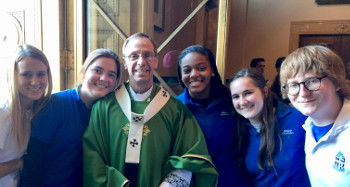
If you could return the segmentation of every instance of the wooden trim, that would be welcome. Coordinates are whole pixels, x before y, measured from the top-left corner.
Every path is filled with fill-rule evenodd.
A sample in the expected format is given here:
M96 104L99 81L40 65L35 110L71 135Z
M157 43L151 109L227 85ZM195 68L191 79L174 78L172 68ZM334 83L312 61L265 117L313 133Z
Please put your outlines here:
M157 53L161 53L160 52L181 30L201 9L208 1L209 0L203 0L191 13L187 18L175 29L163 43L158 47L157 52Z
M350 1L348 0L316 0L315 2L319 5L323 5L338 4L350 4Z
M94 0L90 0L92 7L94 7L109 24L118 34L123 40L126 40L127 36L128 37L118 25L113 22L113 21L108 15Z
M228 37L229 27L230 7L231 1L229 0L219 0L218 24L217 43L216 58L216 62L217 68L222 80L222 83L225 84L226 77L225 76L225 60L227 45L227 41Z
M75 18L74 25L74 58L75 73L74 80L75 84L77 85L79 81L79 73L84 61L86 53L85 48L87 44L85 41L86 32L85 29L86 18L85 17L86 11L85 9L86 5L84 0L77 0L75 1L74 2L74 12L75 10L74 17Z
M164 27L165 11L164 12L165 5L164 7L165 3L164 0L153 0L154 6L153 11L154 29L159 32L163 32L164 31Z
M289 52L292 52L299 47L299 43L300 35L309 34L350 34L350 20L321 20L317 21L292 21L291 24L290 37Z

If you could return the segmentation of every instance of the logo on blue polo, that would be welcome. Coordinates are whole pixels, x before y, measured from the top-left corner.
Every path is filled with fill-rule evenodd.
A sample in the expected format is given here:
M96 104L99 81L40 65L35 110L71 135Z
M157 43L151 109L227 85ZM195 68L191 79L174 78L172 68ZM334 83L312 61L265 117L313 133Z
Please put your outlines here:
M335 169L338 171L343 172L345 172L345 162L346 160L344 156L341 152L340 150L335 157L335 159L333 167Z
M226 111L222 111L221 114L221 116L226 116L230 115L230 113Z
M282 135L293 135L294 134L293 130L285 129L284 131L283 129Z

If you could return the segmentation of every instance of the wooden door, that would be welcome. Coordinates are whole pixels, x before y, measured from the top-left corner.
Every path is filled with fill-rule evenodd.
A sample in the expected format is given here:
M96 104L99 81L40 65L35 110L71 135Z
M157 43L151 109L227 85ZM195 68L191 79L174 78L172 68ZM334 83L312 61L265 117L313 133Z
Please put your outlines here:
M346 70L347 77L350 81L350 35L348 34L342 34L336 35L332 34L334 35L300 35L300 40L299 47L302 47L308 45L322 45L328 47L337 53L343 60Z

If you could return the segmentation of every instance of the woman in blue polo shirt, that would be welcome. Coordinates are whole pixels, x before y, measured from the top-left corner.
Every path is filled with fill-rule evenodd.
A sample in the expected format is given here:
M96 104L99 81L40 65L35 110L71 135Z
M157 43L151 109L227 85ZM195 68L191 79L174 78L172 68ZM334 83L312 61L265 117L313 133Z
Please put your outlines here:
M183 50L179 56L178 61L178 75L181 85L186 89L177 97L188 107L195 117L199 124L204 134L207 144L209 153L219 173L218 186L226 187L229 186L249 186L250 182L247 178L248 174L241 168L237 164L234 148L236 138L235 119L231 114L232 110L232 105L229 101L230 97L228 89L222 83L217 69L214 55L208 48L198 45L194 45Z
M266 81L261 73L254 69L241 69L230 81L230 89L232 98L232 102L238 114L238 121L237 126L239 134L239 140L238 144L239 156L244 163L254 182L254 186L310 186L310 184L305 165L305 155L304 150L305 132L302 127L306 117L302 115L299 111L278 101L272 95L269 91L266 85Z

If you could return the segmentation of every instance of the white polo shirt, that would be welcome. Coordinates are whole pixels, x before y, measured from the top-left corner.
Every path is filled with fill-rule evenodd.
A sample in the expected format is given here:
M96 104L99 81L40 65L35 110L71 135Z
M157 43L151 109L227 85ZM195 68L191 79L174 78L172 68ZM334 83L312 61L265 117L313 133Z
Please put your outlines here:
M315 140L312 131L312 126L310 117L308 118L303 126L306 131L305 149L306 157L306 167L312 186L319 187L325 186L330 187L350 187L350 117L350 100L345 100L342 108L333 126L328 133L317 142Z

